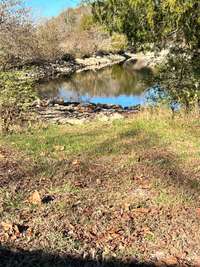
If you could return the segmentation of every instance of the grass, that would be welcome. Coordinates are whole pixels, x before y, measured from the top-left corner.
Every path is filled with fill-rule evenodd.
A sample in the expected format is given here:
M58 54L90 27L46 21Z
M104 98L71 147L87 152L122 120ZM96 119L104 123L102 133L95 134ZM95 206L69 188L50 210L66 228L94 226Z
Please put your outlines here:
M199 253L199 219L197 211L199 206L200 124L199 119L178 117L173 120L165 112L158 114L142 113L131 119L117 120L112 123L94 122L84 125L68 126L54 125L31 128L28 131L0 137L0 221L14 224L27 225L31 231L31 236L25 234L14 237L14 233L9 233L9 238L5 238L5 233L0 231L0 242L5 246L16 249L35 250L41 249L50 254L66 254L88 257L94 259L115 259L125 261L134 256L141 261L151 261L157 251L164 253L165 257L176 256L180 262L186 261L191 263ZM48 203L37 206L33 206L27 202L28 198L36 189L41 197L52 196L53 200ZM187 252L184 259L180 259L180 253Z

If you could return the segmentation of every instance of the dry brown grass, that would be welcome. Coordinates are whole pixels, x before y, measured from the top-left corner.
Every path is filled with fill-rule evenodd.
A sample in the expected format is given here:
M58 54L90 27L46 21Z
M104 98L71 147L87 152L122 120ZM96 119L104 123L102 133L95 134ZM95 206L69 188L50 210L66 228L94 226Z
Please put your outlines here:
M200 252L198 248L199 241L199 157L197 153L191 162L191 151L185 152L188 143L198 151L197 130L191 134L191 128L197 129L194 119L182 126L183 119L179 118L179 125L162 114L162 121L156 117L145 114L141 114L133 120L127 120L123 122L115 122L111 125L99 123L90 123L90 128L82 126L70 127L60 126L42 130L30 134L16 135L3 140L4 148L1 147L0 169L1 181L1 221L14 224L27 225L29 229L23 236L19 235L16 239L10 235L9 239L1 230L1 243L10 248L30 250L43 250L51 254L66 255L103 260L114 259L123 262L133 260L133 257L140 261L151 262L157 262L162 258L167 261L176 259L176 265L182 266L187 263L190 267L198 256ZM49 200L40 206L34 206L26 202L30 194L37 190L42 198ZM29 144L29 149L23 152L25 144ZM52 154L52 147L57 147ZM175 147L176 143L183 145ZM16 146L10 150L9 146ZM42 147L39 139L44 144Z

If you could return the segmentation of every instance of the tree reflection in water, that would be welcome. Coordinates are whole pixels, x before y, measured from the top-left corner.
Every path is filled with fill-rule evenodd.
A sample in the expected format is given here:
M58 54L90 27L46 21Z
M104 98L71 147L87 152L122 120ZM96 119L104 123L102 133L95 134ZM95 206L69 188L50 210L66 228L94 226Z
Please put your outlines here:
M53 80L43 83L38 86L40 93L42 97L49 98L62 97L65 101L96 102L102 103L113 104L120 104L124 106L139 104L144 103L145 99L144 93L147 88L151 85L152 72L148 69L144 69L136 72L132 69L130 65L122 66L124 65L116 65L111 67L96 71L88 71L80 73L76 73L69 78Z

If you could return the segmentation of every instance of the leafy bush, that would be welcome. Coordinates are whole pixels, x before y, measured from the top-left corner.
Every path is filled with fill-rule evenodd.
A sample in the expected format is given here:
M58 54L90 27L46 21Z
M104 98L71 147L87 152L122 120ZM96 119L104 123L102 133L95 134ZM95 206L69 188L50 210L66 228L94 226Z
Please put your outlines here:
M91 15L84 14L81 19L80 24L80 31L85 31L89 30L94 26L96 26L93 19L93 16Z
M128 44L128 40L125 34L114 33L112 36L111 41L111 47L112 51L117 51L115 52L121 51L123 51L127 48Z
M199 65L200 67L199 52L194 56L190 50L186 51L185 49L179 48L172 48L168 56L167 62L159 67L159 73L157 79L161 88L164 88L168 95L169 100L171 103L176 102L180 104L184 108L186 112L190 111L197 103L200 103L200 72Z
M36 95L33 91L33 86L32 81L28 80L23 80L20 73L11 73L6 72L0 74L0 92L1 90L0 99L0 112L2 128L3 132L9 132L14 125L21 125L21 123L26 121L29 119L30 109L34 99L35 99Z

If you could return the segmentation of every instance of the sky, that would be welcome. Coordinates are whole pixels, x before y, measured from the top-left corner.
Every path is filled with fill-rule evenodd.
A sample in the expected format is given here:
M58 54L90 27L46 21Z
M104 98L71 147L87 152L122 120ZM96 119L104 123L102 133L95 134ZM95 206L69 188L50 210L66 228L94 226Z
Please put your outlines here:
M58 15L61 11L68 8L69 7L74 7L81 1L77 0L25 0L27 6L32 8L32 11L35 16L49 17Z

